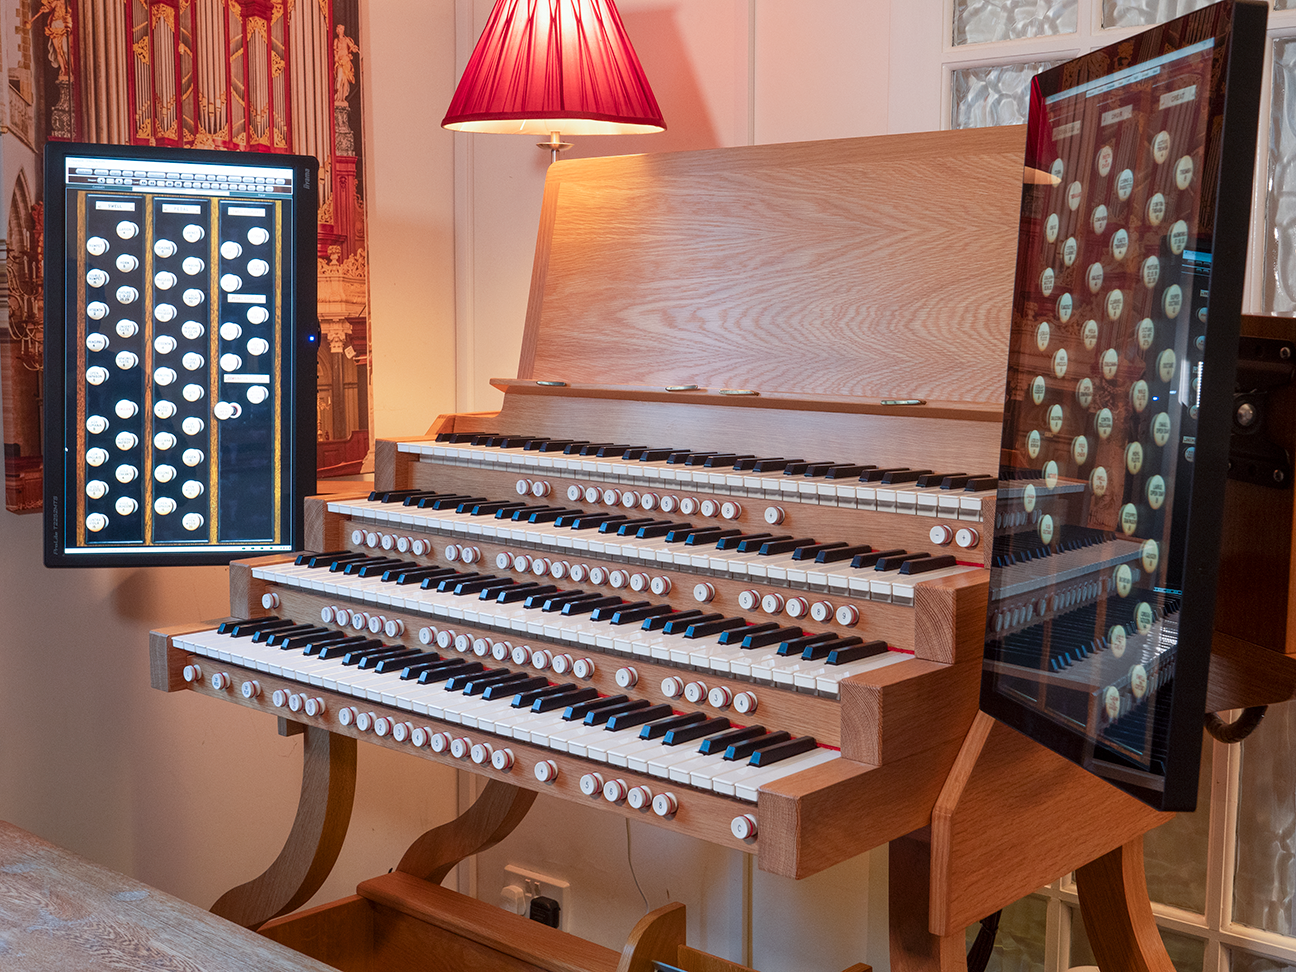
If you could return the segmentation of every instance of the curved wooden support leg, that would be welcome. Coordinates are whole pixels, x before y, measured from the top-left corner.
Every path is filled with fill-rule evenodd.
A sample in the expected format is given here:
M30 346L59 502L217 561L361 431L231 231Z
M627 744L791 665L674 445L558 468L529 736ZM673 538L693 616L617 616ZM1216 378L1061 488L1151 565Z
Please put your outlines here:
M414 841L406 851L397 867L398 871L438 884L463 859L492 847L509 834L523 819L534 801L537 792L510 785L500 780L491 780L471 807L456 819L429 831Z
M891 972L967 972L965 930L945 936L933 935L930 930L931 845L921 831L891 842L889 846L889 925Z
M647 914L636 923L629 936L617 966L616 972L652 972L655 960L674 965L678 960L680 946L686 945L686 910L684 904L670 903Z
M301 906L319 889L335 863L343 843L353 807L356 770L356 740L307 725L304 732L302 788L296 818L282 851L262 875L223 894L210 910L215 914L251 929Z
M1139 837L1083 866L1075 872L1081 911L1090 943L1100 968L1106 972L1175 972L1152 915L1144 870L1143 839Z

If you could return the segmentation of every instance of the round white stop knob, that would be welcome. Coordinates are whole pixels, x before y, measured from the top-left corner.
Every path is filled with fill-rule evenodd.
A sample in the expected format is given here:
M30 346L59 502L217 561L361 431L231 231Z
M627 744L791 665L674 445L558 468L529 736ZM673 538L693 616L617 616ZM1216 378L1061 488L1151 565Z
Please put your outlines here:
M458 636L452 629L443 629L437 630L436 629L435 640L437 646L443 649L448 649L453 647Z
M613 569L608 576L608 581L611 587L615 589L623 589L629 584L629 573L620 569Z
M277 707L282 708L287 706L291 693L279 688L271 696L272 703Z
M546 481L534 481L531 485L531 495L537 498L542 498L551 494L551 485Z
M852 627L859 622L859 611L855 606L847 604L840 607L836 611L835 616L837 623L845 627Z
M405 628L403 621L396 619L390 619L385 622L384 629L384 633L389 637L396 638L400 637L404 634Z
M541 760L535 764L534 771L535 778L540 782L545 783L551 782L557 778L559 773L558 767L555 761L551 760Z
M651 581L649 575L639 572L631 575L629 579L629 586L632 591L638 592L642 592L648 589Z
M354 629L358 631L367 630L370 619L370 615L366 612L354 611L351 615L351 624Z
M601 494L599 488L592 486L586 486L582 494L585 502L592 504L598 502Z
M685 686L684 695L686 701L697 705L707 698L708 694L707 686L702 681L692 681Z
M443 555L444 559L450 562L455 562L459 560L461 551L459 546L455 544L448 544L443 550Z
M568 575L571 570L571 565L565 561L551 562L550 569L550 576L556 579L561 579Z
M677 698L683 695L685 688L682 679L674 676L670 676L662 680L661 687L662 693L668 698Z
M432 733L427 746L437 753L444 753L449 751L453 741L451 734L445 731Z
M670 494L660 497L659 506L663 513L672 513L679 508L679 500L674 496Z
M825 600L813 602L810 608L810 615L813 620L820 623L828 622L834 615L834 606L829 602Z
M658 816L664 818L672 817L678 811L678 802L673 793L666 792L664 793L659 793L652 799L652 810Z
M679 500L679 511L686 516L690 516L697 512L699 508L699 504L698 500L692 497L684 497Z
M572 484L567 488L566 495L569 502L576 502L580 501L583 495L583 487L578 484Z
M749 691L744 691L735 696L733 703L735 710L741 714L748 714L753 712L757 709L758 703L756 695Z
M393 725L391 734L394 741L403 743L411 739L414 728L412 723L408 722L397 722Z
M250 699L258 697L261 693L261 689L258 680L249 680L243 682L240 690L244 699Z
M471 755L472 745L471 740L466 737L458 737L451 740L449 751L454 758L461 759L467 758Z
M363 544L365 535L364 530L356 528L351 532L351 540L353 544L358 546Z
M396 548L398 552L405 553L409 552L413 543L412 538L405 536L397 537L396 544Z
M712 584L708 582L701 582L694 586L693 593L694 599L701 603L705 603L714 599L715 595L715 590Z
M321 621L325 623L331 623L334 619L334 608L331 606L326 606L321 609L320 613Z
M385 737L391 732L393 725L393 720L385 716L379 716L373 719L373 730L376 735L380 737Z
M280 599L277 593L269 592L262 596L261 603L263 608L268 610L277 609L280 605Z
M305 702L305 696L298 694L290 694L288 701L288 708L295 713L303 711Z
M564 675L572 669L574 662L571 656L565 653L554 656L551 663L551 667L554 673L558 675Z
M727 520L737 520L741 515L742 509L739 503L732 501L726 501L720 505L720 513L721 517Z
M502 662L509 658L513 648L510 642L506 641L492 643L491 649L491 656L497 661Z
M182 671L182 677L188 683L194 683L202 680L203 676L201 666L196 664L187 664Z
M491 759L491 765L497 770L503 772L508 771L514 764L515 760L511 749L505 748L493 752Z
M660 499L657 494L650 492L646 492L640 496L640 508L646 511L650 511L654 509L659 505Z
M513 556L506 551L498 553L495 558L496 569L501 570L509 569L512 565L513 561Z
M673 585L669 578L664 576L656 576L651 579L650 585L650 589L653 594L659 596L664 596L670 593Z
M588 569L587 565L577 563L570 566L568 572L571 579L575 582L582 582L588 574Z
M478 637L473 640L472 649L474 655L483 658L492 653L494 643L489 637Z
M358 730L362 732L368 732L373 728L376 717L375 713L371 712L358 712L355 718L355 725Z
M437 639L437 628L429 626L419 628L418 637L419 642L424 645L430 645Z
M383 549L389 551L393 549L396 543L396 536L389 534L380 534L380 544Z
M537 649L532 652L531 657L531 662L532 666L543 671L552 664L553 657L551 652L546 649Z
M590 583L597 585L603 585L607 580L608 572L605 568L595 565L589 568L588 575Z
M619 688L629 688L635 686L638 680L638 675L636 669L632 667L627 666L619 668L615 674L615 681ZM663 683L663 690L665 690L665 683Z
M368 629L370 633L377 634L382 633L387 623L385 616L377 615L371 615L368 620Z
M707 700L710 705L718 709L722 709L728 707L732 700L732 694L729 689L722 686L716 686L710 690L707 696Z
M751 814L744 814L733 818L731 825L731 831L738 840L748 840L754 838L757 833L757 822L755 816Z
M532 562L531 573L538 577L546 576L551 568L551 562L545 558L535 558Z
M626 799L628 788L625 782L620 779L613 779L604 783L602 790L603 796L608 802L617 803Z
M626 795L626 802L633 809L639 810L643 809L651 804L653 799L653 794L648 786L641 785L630 788Z
M344 726L351 726L355 723L359 714L357 709L352 706L347 706L339 710L337 718L340 724ZM276 692L276 696L280 693Z
M974 548L979 543L979 533L974 529L965 527L959 529L955 535L955 543L960 547L966 549Z
M764 612L771 614L777 614L783 611L785 604L785 600L781 595L772 592L766 594L761 600L761 607Z
M596 666L593 660L589 658L582 658L576 660L573 665L573 674L577 677L583 679L589 679L593 677L596 671Z
M520 554L513 557L512 565L514 570L520 572L528 572L531 567L531 558L524 554Z
M321 697L306 698L303 707L305 712L308 716L315 717L322 716L326 710L326 705L325 700Z
M510 657L515 665L524 665L528 663L531 653L531 649L523 645L513 646Z
M377 547L380 541L379 535L374 531L366 531L364 535L364 541L366 546L372 549Z
M936 525L931 528L929 532L929 538L932 543L939 545L948 545L954 539L954 532L949 526L943 525Z
M464 564L471 564L480 561L482 557L480 549L476 547L469 546L465 546L460 549L460 558Z
M530 480L526 479L520 479L516 481L515 488L517 494L521 496L529 495L532 484Z
M588 797L592 797L601 793L604 785L602 776L598 773L587 773L582 776L579 784L581 792Z
M489 742L480 742L475 744L471 747L470 756L472 762L481 765L490 761L494 752L493 748Z
M719 511L719 505L715 500L709 499L703 499L699 505L700 512L703 516L710 517L715 517Z
M410 735L410 740L412 745L418 748L422 748L428 745L432 734L431 730L425 727L418 727L413 729Z
M454 639L454 646L455 650L461 653L466 653L472 649L473 639L471 635L464 633L456 635Z
M748 611L754 610L760 602L761 598L758 591L751 589L741 591L738 595L737 600L741 609Z
M432 553L432 544L430 540L420 539L414 539L411 545L411 549L414 554L418 556L423 556Z
M785 609L789 616L798 619L805 616L809 610L809 605L806 599L801 597L795 597L789 599L786 604Z
M784 511L781 507L775 506L769 506L764 512L764 519L767 524L776 525L783 522L785 515Z
M621 499L621 495L620 491L614 488L607 488L602 491L601 497L602 501L605 505L619 505Z
M632 490L628 490L622 493L621 500L622 506L627 509L633 509L640 503L640 494Z
M346 627L350 625L351 621L351 612L347 609L340 607L333 607L333 619L340 627Z
M228 674L221 672L213 673L210 679L211 687L216 690L224 690L229 688L231 681Z

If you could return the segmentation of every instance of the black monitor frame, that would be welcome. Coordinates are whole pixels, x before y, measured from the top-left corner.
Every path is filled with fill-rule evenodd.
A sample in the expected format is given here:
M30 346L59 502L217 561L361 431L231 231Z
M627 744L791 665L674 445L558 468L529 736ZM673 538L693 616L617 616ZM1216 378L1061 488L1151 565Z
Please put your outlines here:
M1159 810L1190 810L1195 807L1231 428L1268 4L1246 0L1225 0L1039 74L1032 87L997 509L1007 525L996 528L981 696L981 709ZM1095 205L1118 198L1117 177L1127 162L1134 175L1127 209L1130 261L1158 258L1150 274L1111 259L1113 232ZM1098 223L1110 280L1131 280L1113 316L1099 272L1084 283ZM1157 206L1168 223L1193 179L1194 160L1201 180L1184 239L1152 217ZM1108 454L1113 419L1140 451ZM1195 66L1207 82L1205 93L1172 86ZM1066 237L1068 194L1075 195L1080 217L1073 237ZM1183 158L1187 187L1172 177L1166 195L1154 190ZM1077 588L1066 573L1087 559L1097 566ZM1077 545L1111 539L1061 556L1063 535ZM1200 108L1177 122L1173 112L1192 99ZM1191 127L1189 145L1172 146L1166 126L1178 137ZM1126 490L1117 502L1094 487L1100 462L1102 491ZM1181 308L1165 301L1172 284L1183 294ZM1054 346L1072 340L1071 367ZM1127 648L1124 681L1111 678ZM1072 598L1082 606L1057 624ZM1182 402L1199 387L1195 408ZM1051 322L1057 342L1039 328Z
M301 549L304 543L304 500L316 488L317 271L318 160L287 154L48 142L45 149L45 378L44 561L49 567L223 564L238 558ZM240 233L239 274L226 287L227 241L236 226ZM134 239L113 232L112 209L134 214ZM105 403L120 394L119 403L136 397L137 414L123 418ZM134 285L135 305L118 305L117 286ZM109 281L96 290L85 277L98 268ZM165 282L172 290L157 290L157 270L174 269ZM168 364L172 388L163 388L155 375ZM136 357L133 369L116 363L123 350ZM125 432L137 443L124 451L115 438ZM170 417L146 406L170 400ZM156 475L161 464L171 467L167 488ZM108 527L84 528L93 511ZM163 425L177 427L159 444L155 437ZM94 450L104 469L91 469L86 460ZM225 368L235 350L245 366ZM238 333L224 330L226 320L239 323ZM188 220L178 235L165 227ZM184 270L174 264L192 249ZM87 377L94 366L101 391ZM113 522L122 497L127 511ZM96 356L86 343L108 347ZM255 301L269 312L249 313ZM248 336L265 334L254 348Z

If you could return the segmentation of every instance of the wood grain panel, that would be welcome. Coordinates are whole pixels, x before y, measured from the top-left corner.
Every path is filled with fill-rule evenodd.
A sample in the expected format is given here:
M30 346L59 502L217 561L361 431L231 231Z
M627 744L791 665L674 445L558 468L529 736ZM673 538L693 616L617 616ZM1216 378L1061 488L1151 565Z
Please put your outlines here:
M550 168L544 212L553 211L552 231L538 243L521 376L619 384L696 384L873 397L919 397L1001 402L1020 195L1023 129L1014 128L761 146L679 154L565 162Z
M171 638L211 628L216 622L209 621L167 627L149 631L150 687L166 692L180 691L187 686L182 673L188 655L173 646Z
M1131 972L1175 972L1168 955L1151 908L1144 867L1143 840L1141 836L1077 869L1076 876L1080 907L1089 940L1101 968Z
M343 972L370 972L374 935L374 908L368 900L356 894L332 902L271 920L257 929L259 934Z
M842 685L842 754L848 758L871 765L883 765L905 759L933 746L963 740L978 710L981 670L978 662L945 665L917 658L878 671L848 678Z

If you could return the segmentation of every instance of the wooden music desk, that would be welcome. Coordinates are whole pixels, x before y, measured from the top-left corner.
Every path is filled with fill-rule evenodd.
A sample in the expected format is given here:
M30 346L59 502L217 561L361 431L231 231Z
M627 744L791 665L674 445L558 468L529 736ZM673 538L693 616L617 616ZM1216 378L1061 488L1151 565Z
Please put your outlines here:
M0 820L0 967L9 972L65 972L69 970L107 968L153 972L247 972L329 972L327 966L179 899L83 859Z

